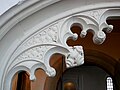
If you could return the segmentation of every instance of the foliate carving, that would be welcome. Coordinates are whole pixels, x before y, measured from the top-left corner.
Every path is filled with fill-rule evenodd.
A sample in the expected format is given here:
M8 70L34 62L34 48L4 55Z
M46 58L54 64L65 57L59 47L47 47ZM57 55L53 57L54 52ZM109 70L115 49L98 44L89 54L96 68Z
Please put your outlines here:
M20 60L24 60L35 59L42 60L43 58L43 56L46 50L46 46L37 46L39 47L35 47L28 50L21 54L17 59Z
M60 22L57 22L37 32L32 35L22 43L20 47L18 47L18 51L21 53L13 60L15 61L10 65L13 66L14 66L14 64L23 62L24 61L31 60L35 60L35 61L44 63L45 67L46 67L45 72L50 76L55 76L56 73L54 68L52 68L49 64L49 60L47 59L50 59L51 55L55 53L61 53L66 56L67 53L69 53L68 56L69 57L65 60L66 62L67 67L69 63L67 62L71 62L73 61L75 62L71 63L69 67L72 67L80 65L84 63L84 57L83 50L81 46L75 46L74 48L67 46L63 46L65 45L61 42L65 42L64 41L63 39L60 43L60 41L58 41L66 35L69 35L73 37L73 39L76 39L77 38L77 34L73 34L69 29L67 32L63 31L64 29L62 26L64 22L58 21ZM61 31L65 32L61 35L60 31ZM22 52L19 51L19 49L23 49ZM78 57L75 56L77 55ZM55 48L57 49L54 49ZM17 51L16 52L17 54Z
M81 65L84 63L84 52L82 46L74 46L72 47L68 46L66 42L68 38L72 38L75 40L77 39L78 35L74 33L74 35L70 29L72 25L76 24L80 26L82 26L82 30L80 36L84 38L89 30L93 33L93 39L94 43L98 44L102 44L104 41L106 37L106 35L103 31L103 30L109 33L112 31L113 27L112 25L108 25L106 22L106 18L107 19L109 15L105 17L104 14L109 10L107 9L102 9L98 10L93 10L80 13L67 17L55 22L48 26L41 29L36 32L31 32L32 35L29 35L29 37L23 41L21 43L15 50L13 54L11 56L10 60L8 60L7 66L5 70L5 73L3 79L4 82L3 82L6 88L2 90L9 90L10 88L12 78L16 72L17 72L20 70L24 70L30 73L30 78L31 80L35 80L35 76L34 73L37 68L41 68L50 76L55 76L56 73L54 68L50 66L49 62L50 56L56 53L60 53L64 55L66 57L65 61L68 68ZM11 72L12 70L12 74Z
M103 14L106 10L107 9L100 9L98 10L94 10L87 12L89 16L90 14L90 17L94 18L98 23L100 19Z
M52 43L56 43L58 39L58 23L55 24L50 26L50 27L43 29L45 30L40 31L33 35L25 42L23 44L24 47L28 47L33 46L37 44L41 44Z
M74 67L74 66L78 66L84 63L84 54L82 46L73 46L75 47L70 47L70 51L67 56L66 63L67 68Z
M26 68L30 69L27 71L30 72L31 72L32 69L32 72L36 70L33 70L32 68L34 65L30 64L29 61L32 61L33 63L42 63L42 68L44 67L44 71L50 76L55 76L56 72L55 73L55 69L54 69L48 65L46 65L44 64L47 56L45 58L45 54L49 52L48 51L56 45L58 40L58 34L59 30L58 25L59 25L58 22L54 23L42 29L35 33L34 33L23 42L20 45L14 53L13 57L11 57L12 62L10 63L8 67L8 71L9 71L13 68L20 66ZM34 73L33 73L31 74L30 75L30 80L33 80ZM21 63L26 62L27 64L28 65L24 65ZM41 66L37 67L37 65L35 64L35 65L37 68L36 69L41 67Z
M105 41L106 37L106 34L104 32L105 30L108 34L109 33L113 30L113 25L109 25L106 23L106 19L109 18L104 16L108 10L109 9L100 9L98 10L93 10L81 13L80 13L76 16L74 16L74 20L73 24L76 23L80 24L82 26L82 30L80 36L83 38L86 36L88 31L92 32L93 34L93 42L96 44L101 44Z

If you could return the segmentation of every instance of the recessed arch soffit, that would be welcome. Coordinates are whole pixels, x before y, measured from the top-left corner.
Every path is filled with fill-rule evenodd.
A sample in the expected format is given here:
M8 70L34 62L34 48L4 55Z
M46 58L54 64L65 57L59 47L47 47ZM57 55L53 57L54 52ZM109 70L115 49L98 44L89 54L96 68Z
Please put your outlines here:
M112 31L113 27L112 25L108 25L105 20L109 17L116 16L120 16L120 9L118 8L107 8L103 9L100 9L92 10L76 13L74 13L68 16L53 22L51 22L43 27L44 28L40 28L40 25L38 25L32 28L36 32L32 32L26 37L24 37L18 46L12 54L9 59L5 67L5 69L3 74L2 81L5 82L1 84L1 90L10 90L11 86L11 82L12 78L17 71L23 70L27 71L30 75L30 79L35 81L35 77L34 73L37 68L41 68L50 76L55 76L56 73L54 68L49 65L49 60L51 56L52 55L56 53L60 53L64 55L65 57L66 65L68 68L80 65L84 63L84 52L82 46L76 46L72 47L68 46L66 42L68 38L72 38L75 40L77 39L78 35L74 33L72 33L70 29L72 25L76 24L81 26L82 28L81 34L80 35L82 38L86 36L87 32L90 30L93 34L93 42L96 44L102 44L105 40L106 36L105 32L109 33Z

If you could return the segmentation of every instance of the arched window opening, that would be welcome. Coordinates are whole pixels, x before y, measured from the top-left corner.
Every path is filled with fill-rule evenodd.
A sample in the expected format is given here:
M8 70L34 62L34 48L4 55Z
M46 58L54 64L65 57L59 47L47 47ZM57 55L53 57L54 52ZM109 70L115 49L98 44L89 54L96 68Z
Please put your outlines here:
M57 54L53 54L50 59L50 64L54 69L55 67L56 72L56 76L54 77L49 77L47 76L45 81L44 88L43 90L62 90L62 86L61 88L62 85L59 86L59 88L56 86L59 84L58 81L62 74L66 69L65 58L63 55L56 53ZM58 89L56 89L57 87Z
M111 77L107 77L107 90L113 90L113 81Z
M12 90L31 90L31 85L30 87L31 83L30 85L31 82L29 78L29 74L27 72L23 71L16 73L13 79L12 84Z

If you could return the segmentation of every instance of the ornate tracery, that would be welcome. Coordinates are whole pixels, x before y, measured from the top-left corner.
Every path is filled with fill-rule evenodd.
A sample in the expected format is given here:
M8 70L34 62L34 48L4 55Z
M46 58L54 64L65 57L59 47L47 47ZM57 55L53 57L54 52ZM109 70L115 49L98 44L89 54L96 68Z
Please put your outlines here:
M72 38L75 40L77 39L78 35L74 33L72 33L70 29L72 26L73 25L79 25L82 29L80 36L83 38L85 37L88 31L92 32L93 34L93 42L96 44L101 44L105 41L106 37L105 30L108 34L109 33L112 31L113 27L112 25L108 25L106 22L107 18L114 16L120 16L120 12L119 8L106 8L104 9L95 9L93 10L76 13L72 13L72 15L70 15L54 22L51 22L45 26L46 27L40 28L38 25L35 33L31 32L27 38L22 39L20 43L16 49L14 51L10 57L5 67L6 67L2 77L2 83L0 88L3 90L10 90L11 86L11 80L15 73L21 70L27 71L30 75L30 80L35 80L36 78L34 74L36 69L38 68L42 68L46 73L47 75L52 77L55 76L56 72L54 68L49 65L49 60L51 56L52 55L56 53L60 53L66 57L65 62L66 60L66 66L70 68L75 66L82 65L84 62L84 51L82 47L83 46L77 46L71 47L66 44L67 39Z

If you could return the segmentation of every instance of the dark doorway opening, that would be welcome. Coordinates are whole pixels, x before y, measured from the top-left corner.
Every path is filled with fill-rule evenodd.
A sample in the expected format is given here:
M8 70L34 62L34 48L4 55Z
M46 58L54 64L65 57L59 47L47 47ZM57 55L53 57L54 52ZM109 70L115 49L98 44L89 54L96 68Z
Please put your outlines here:
M107 77L109 77L111 76L102 69L96 66L92 66L84 65L82 66L81 66L69 69L65 71L59 81L57 88L57 90L108 90L107 87ZM111 90L113 90L112 88Z

